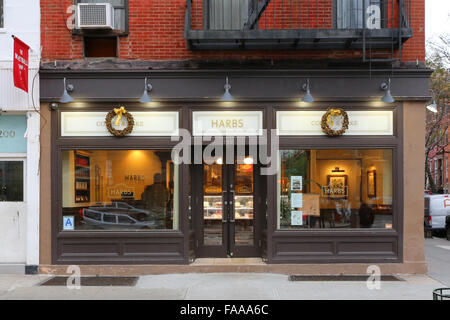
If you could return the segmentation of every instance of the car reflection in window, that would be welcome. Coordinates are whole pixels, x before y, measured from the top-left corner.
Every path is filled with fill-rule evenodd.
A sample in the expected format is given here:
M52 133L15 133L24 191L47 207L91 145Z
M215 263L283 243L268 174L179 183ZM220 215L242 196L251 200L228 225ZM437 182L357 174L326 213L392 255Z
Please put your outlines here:
M124 202L113 202L112 204L101 206L91 206L82 210L82 222L88 225L101 229L152 229L161 228L164 222L164 215L152 212L147 210L136 208Z

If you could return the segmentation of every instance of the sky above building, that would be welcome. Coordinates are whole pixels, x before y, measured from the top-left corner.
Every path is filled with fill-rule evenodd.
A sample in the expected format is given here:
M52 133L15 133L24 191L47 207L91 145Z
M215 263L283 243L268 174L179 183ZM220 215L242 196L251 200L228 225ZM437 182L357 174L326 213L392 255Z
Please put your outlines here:
M450 34L450 0L425 0L426 7L425 11L426 19L426 35L427 41L431 39L445 33Z

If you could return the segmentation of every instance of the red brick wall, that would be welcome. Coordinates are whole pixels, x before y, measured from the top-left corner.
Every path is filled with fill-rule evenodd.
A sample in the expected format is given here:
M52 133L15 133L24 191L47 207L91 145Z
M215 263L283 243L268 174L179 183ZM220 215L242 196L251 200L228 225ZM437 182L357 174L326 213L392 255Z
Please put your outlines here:
M402 61L416 61L416 59L420 62L425 61L425 0L411 0L411 24L413 28L413 38L412 38L406 42L403 48L402 57Z
M193 52L187 49L184 33L186 0L129 0L129 36L119 38L119 55L120 59L159 60L221 59L312 59L361 57L361 52L349 50L279 51L274 50L260 51L229 51ZM64 12L72 4L72 0L62 0L62 8L58 0L41 0L41 28L43 52L42 57L44 61L83 59L83 42L81 36L75 36L65 27L65 20L70 16ZM412 0L412 23L414 37L406 42L402 55L402 61L424 61L425 57L424 19L425 21L424 0ZM331 0L319 0L319 13L310 8L309 15L310 23L309 28L329 28L331 24ZM299 15L296 11L291 12L281 8L280 2L276 2L276 14L286 19L278 19L275 28L290 28L281 21L289 21L291 15ZM271 4L266 10L267 25L260 24L260 28L270 28L274 26L271 17L275 5ZM300 20L301 29L307 27L308 16L302 6ZM201 29L202 22L199 14L198 19L193 21L193 26ZM326 15L319 16L325 8ZM193 5L196 9L196 2L202 0L194 0Z

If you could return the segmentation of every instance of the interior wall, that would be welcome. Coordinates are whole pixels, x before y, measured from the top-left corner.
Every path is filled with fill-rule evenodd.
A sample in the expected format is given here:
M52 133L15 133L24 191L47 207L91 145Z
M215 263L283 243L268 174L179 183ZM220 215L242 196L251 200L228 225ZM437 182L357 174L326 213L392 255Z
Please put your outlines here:
M348 191L348 202L351 208L359 209L361 196L361 160L327 160L317 159L316 164L316 178L318 183L323 186L328 186L328 175L334 176L347 175ZM334 200L327 201L327 198L321 196L321 208L327 208L334 209L336 206ZM344 170L344 172L332 172L337 166L340 170ZM321 193L316 185L316 193Z
M121 198L121 193L125 191L132 191L136 200L140 200L146 187L154 183L154 174L161 173L166 179L166 185L168 188L168 176L162 170L162 161L154 151L146 150L96 150L92 151L77 151L90 158L90 203L92 204L109 202L113 200L117 200ZM75 190L75 183L74 179L75 167L75 151L64 151L62 155L63 187L63 207L84 207L87 203L76 203L74 198ZM96 183L98 183L100 192L96 194ZM96 171L99 173L96 182ZM139 177L139 179L134 179L134 177Z
M361 203L365 203L375 205L388 205L392 204L392 199L393 191L392 187L393 183L392 168L392 151L389 149L362 149L357 152L353 150L321 150L315 150L311 151L310 160L310 166L311 180L318 182L322 186L328 185L327 176L347 175L348 181L348 197L351 208L359 209ZM368 196L368 171L376 170L376 197L373 198ZM313 182L311 186L312 193L320 193L319 187ZM321 208L335 208L333 203L321 204ZM337 167L345 172L332 172Z

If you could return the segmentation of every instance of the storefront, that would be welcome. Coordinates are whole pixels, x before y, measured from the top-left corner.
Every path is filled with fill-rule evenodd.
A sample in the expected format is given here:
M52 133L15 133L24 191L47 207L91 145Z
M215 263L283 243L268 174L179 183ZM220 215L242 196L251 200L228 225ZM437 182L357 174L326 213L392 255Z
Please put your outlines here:
M32 274L38 272L39 258L39 225L40 213L39 209L40 191L39 185L40 147L39 141L40 131L40 125L46 126L39 113L39 78L40 50L41 46L40 37L39 1L0 1L0 274ZM21 45L20 58L26 57L26 62L22 59L14 59L15 40L13 38L22 40L30 49L25 51ZM17 75L17 69L21 70L20 84L16 83ZM26 69L29 77L23 77ZM25 63L28 68L23 68ZM15 63L20 60L20 64Z
M38 272L39 256L39 222L39 212L38 208L39 198L39 177L38 173L39 161L39 115L34 112L9 111L0 113L0 235L0 273L34 273Z
M160 71L151 73L151 103L138 103L147 72L69 72L42 70L41 107L52 123L42 137L45 142L44 159L42 185L51 185L49 192L41 197L41 245L48 244L41 252L42 272L54 272L61 265L150 265L169 265L192 266L201 258L262 258L263 270L288 272L297 266L314 266L316 273L339 272L345 263L354 265L342 272L362 272L367 264L381 264L386 267L383 272L424 272L423 245L418 241L423 223L423 187L422 136L417 133L423 127L424 107L428 94L428 70L398 71L378 70L370 79L366 70L314 71L289 70L263 71L233 70L226 73L211 70L178 72ZM58 103L63 90L63 77L72 85L74 102L65 104ZM397 99L393 104L379 101L385 93L379 86L392 77L392 95ZM315 102L302 102L302 84L308 82ZM227 75L230 81L232 101L220 101Z

